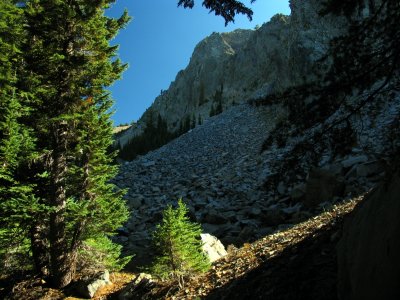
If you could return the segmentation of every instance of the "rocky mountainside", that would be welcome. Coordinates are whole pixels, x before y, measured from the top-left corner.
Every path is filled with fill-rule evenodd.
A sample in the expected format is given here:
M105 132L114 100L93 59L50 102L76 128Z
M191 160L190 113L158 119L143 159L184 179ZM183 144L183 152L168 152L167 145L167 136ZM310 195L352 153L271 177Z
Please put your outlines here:
M273 146L266 151L261 151L262 145L269 132L281 118L285 118L285 112L280 105L255 107L248 104L240 104L230 108L161 148L122 165L120 173L115 179L116 186L129 189L126 198L132 211L130 220L117 239L124 245L127 252L137 254L132 264L145 264L151 255L150 246L151 231L161 219L161 211L169 204L182 197L190 208L192 218L202 224L204 231L218 237L226 246L231 244L240 245L279 230L287 228L330 206L337 201L364 193L380 180L385 168L385 162L376 154L384 151L387 141L382 128L388 127L395 119L400 108L400 101L380 106L379 112L374 106L373 113L369 111L354 120L353 127L357 130L358 144L346 155L333 157L331 151L326 151L317 168L309 170L306 177L299 176L291 179L285 178L277 184L277 190L265 189L264 184L270 174L270 165L284 162L286 154L300 137L289 139L287 145L281 149ZM297 157L301 162L303 157ZM364 131L366 125L369 129Z
M159 114L167 123L168 129L172 132L177 131L182 121L189 118L197 124L201 121L209 118L211 110L219 104L225 109L235 104L243 103L250 99L255 99L313 79L311 68L315 61L325 53L328 42L332 37L337 35L345 29L345 22L339 18L326 17L321 18L317 13L321 5L315 0L304 1L290 0L291 16L277 15L256 30L238 30L228 33L214 33L200 42L195 48L189 63L187 67L178 73L175 79L167 90L162 92L138 122L138 126L133 127L118 138L119 143L123 146L135 135L140 134L151 114L154 121Z
M265 192L260 189L262 183L259 179L261 168L260 151L268 126L268 120L274 117L275 111L268 108L258 109L245 104L232 107L220 115L211 118L201 125L166 145L131 162L123 164L115 182L119 187L130 189L126 197L132 210L132 216L126 228L129 237L121 237L121 241L133 252L148 254L150 232L161 217L161 212L168 203L172 203L181 197L188 204L195 219L201 222L206 232L224 236L227 243L236 243L237 238L241 241L247 240L254 229L260 227L262 210L267 209L268 204L258 201L265 198ZM264 234L260 230L258 234Z
M144 264L151 253L149 251L151 231L161 217L161 212L166 205L182 197L191 209L192 218L203 225L204 231L216 235L226 245L232 244L239 245L284 228L303 220L339 200L358 195L369 189L382 178L387 163L381 153L389 152L391 143L389 129L396 120L400 107L400 98L398 94L394 94L377 104L366 105L363 110L348 119L352 131L343 134L355 136L347 153L336 153L333 148L325 147L319 157L314 157L313 169L303 156L297 156L293 151L299 142L308 140L323 124L316 124L294 137L287 128L282 128L281 135L285 137L284 146L273 143L262 150L263 143L274 128L280 130L279 123L287 118L287 108L280 104L259 107L249 106L246 102L313 79L312 66L326 51L328 41L346 28L344 19L329 17L322 18L316 13L320 8L319 2L314 0L302 1L294 0L290 2L292 13L290 17L278 15L255 31L240 30L225 34L214 34L199 43L187 68L179 73L169 89L159 96L145 115L156 112L165 120L172 131L185 116L200 114L205 122L161 148L122 165L120 173L115 180L117 186L128 189L127 200L132 212L132 217L117 239L124 245L127 252L137 254L134 264ZM284 172L282 166L288 159L298 162L303 171L290 177L280 178L270 190L264 184L272 181L271 176ZM208 112L216 97L223 102L224 112L218 116L207 117ZM339 110L326 120L324 126L334 124L344 116L344 111ZM133 131L139 132L143 123L139 122L134 130L128 130L121 140L129 138Z
M174 130L184 118L201 115L203 123L165 146L122 166L121 171L115 182L120 188L128 188L127 200L132 210L132 217L117 239L124 245L127 252L137 254L132 266L146 263L151 254L150 241L151 231L161 218L161 212L166 205L182 197L190 208L192 219L200 223L204 231L218 237L224 244L240 246L270 234L276 234L329 208L337 202L352 199L370 190L388 174L392 155L399 143L398 134L400 95L396 89L381 90L373 101L364 102L380 83L376 82L359 94L355 90L325 118L309 122L303 127L290 124L290 118L300 119L305 118L288 104L275 102L259 107L247 104L274 93L317 79L312 71L316 63L322 74L329 62L322 64L317 60L325 54L329 40L346 29L346 22L341 18L321 17L316 13L320 7L319 1L293 1L291 5L292 13L290 17L279 15L257 30L212 35L197 46L189 66L179 74L168 90L158 97L143 118L157 112L166 121L170 130ZM363 205L365 211L355 218L363 223L347 226L343 236L339 267L340 285L345 298L353 296L345 291L349 285L360 295L365 295L363 285L373 276L375 266L384 265L391 291L395 290L392 285L398 277L392 278L393 270L390 266L395 261L389 249L386 254L382 247L375 247L381 254L372 260L373 250L367 250L372 240L395 248L399 245L390 239L399 228L389 208L397 209L396 205L378 208L385 212L377 215L371 208L378 204ZM387 235L388 241L379 241L379 232L386 230L382 217L388 215L393 226ZM216 116L208 117L212 106L221 103L224 112ZM368 235L374 229L366 230L369 219L378 227L373 238ZM368 278L364 277L361 270L367 261L371 263ZM325 240L333 254L336 245ZM327 136L325 128L330 128L334 134ZM376 279L377 286L385 286L380 279ZM368 11L361 10L359 16L368 15ZM329 104L321 101L319 109ZM267 143L263 142L270 136L275 136ZM354 267L350 262L359 257ZM364 248L353 246L361 242ZM299 147L306 145L308 152ZM329 266L337 266L331 260Z

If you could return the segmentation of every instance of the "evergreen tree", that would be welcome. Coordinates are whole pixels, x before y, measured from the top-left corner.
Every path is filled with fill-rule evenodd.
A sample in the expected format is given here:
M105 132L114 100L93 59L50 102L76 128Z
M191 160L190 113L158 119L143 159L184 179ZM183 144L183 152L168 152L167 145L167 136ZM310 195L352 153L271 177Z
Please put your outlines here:
M84 241L89 239L101 242L125 221L129 216L121 195L109 181L116 172L116 168L111 165L113 157L107 153L112 141L112 125L109 118L112 101L105 88L118 78L126 66L115 58L117 47L108 45L110 41L129 19L125 12L118 20L104 16L104 11L113 0L94 1L77 0L71 1L47 0L30 0L15 10L24 10L27 24L26 28L27 42L23 48L24 72L19 79L24 90L30 91L33 95L29 104L30 114L25 123L35 132L37 158L26 169L29 181L34 183L29 201L36 201L41 211L27 210L20 204L24 202L23 196L16 199L15 215L24 215L31 229L30 236L30 247L37 270L50 277L55 287L62 287L70 283L76 268L78 251Z
M209 113L210 118L211 117L216 115L214 105L215 104L211 104L210 112Z
M203 81L200 81L199 90L199 95L198 106L202 106L205 102L206 104L205 93L205 86Z
M163 218L162 223L158 225L153 237L155 246L159 253L150 269L151 273L163 279L170 279L177 280L180 288L184 287L185 278L197 273L206 271L210 268L210 263L208 259L202 251L202 243L200 239L201 229L200 225L190 222L187 216L188 209L180 198L176 209L169 205L163 213Z
M138 155L143 155L152 150L159 148L173 139L179 135L174 133L173 133L168 130L167 122L158 114L156 126L152 125L153 123L153 118L150 114L145 127L142 133L134 137L128 141L128 143L123 146L119 153L119 157L125 160L130 160L134 159Z
M194 113L193 113L191 118L191 122L190 129L194 129L196 125L196 117Z
M184 129L183 127L184 133L185 133L190 130L191 126L191 117L188 113L188 116L187 114L184 120Z

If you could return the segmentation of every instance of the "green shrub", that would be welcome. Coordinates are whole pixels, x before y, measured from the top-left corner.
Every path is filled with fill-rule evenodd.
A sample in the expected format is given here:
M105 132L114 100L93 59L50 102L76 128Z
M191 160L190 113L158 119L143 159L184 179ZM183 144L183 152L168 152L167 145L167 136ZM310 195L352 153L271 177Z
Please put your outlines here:
M121 257L121 252L122 246L114 243L106 236L99 236L99 237L86 240L83 244L79 252L79 258L80 266L90 269L103 269L105 268L111 271L120 271L131 260L133 256Z
M32 270L33 266L31 262L31 258L29 244L29 240L21 238L20 231L11 232L0 228L0 276L3 275L15 274L16 272L20 272ZM8 244L2 243L7 240Z
M166 279L177 280L180 288L183 288L185 279L195 274L207 271L210 266L210 261L205 255L202 250L202 243L200 238L201 230L200 225L189 221L187 214L188 209L181 199L179 199L177 208L174 209L170 204L164 211L162 223L157 226L153 236L154 245L156 250L158 251L158 255L155 260L149 271L154 275L162 279Z

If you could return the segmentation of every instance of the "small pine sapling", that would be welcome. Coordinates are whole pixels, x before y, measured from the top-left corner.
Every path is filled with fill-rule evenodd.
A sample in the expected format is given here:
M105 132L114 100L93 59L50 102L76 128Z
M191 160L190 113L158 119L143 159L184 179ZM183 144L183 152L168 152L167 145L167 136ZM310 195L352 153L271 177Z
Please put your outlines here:
M152 274L162 279L170 279L178 281L179 287L182 288L184 287L185 278L189 277L197 273L201 273L207 271L210 266L210 261L203 252L202 247L202 242L200 238L201 228L199 224L191 222L187 215L188 209L182 200L183 199L179 199L177 208L174 209L170 204L164 211L162 223L157 225L156 229L153 235L153 241L155 247L159 253L150 269Z

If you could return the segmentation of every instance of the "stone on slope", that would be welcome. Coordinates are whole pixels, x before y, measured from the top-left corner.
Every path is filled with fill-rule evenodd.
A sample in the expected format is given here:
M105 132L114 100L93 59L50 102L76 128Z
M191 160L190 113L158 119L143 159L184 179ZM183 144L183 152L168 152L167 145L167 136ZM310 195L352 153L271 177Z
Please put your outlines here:
M226 224L228 221L223 214L219 213L215 210L211 210L207 212L204 217L203 222L211 224L221 225L222 224Z
M293 187L290 193L291 199L295 201L299 201L300 200L304 197L306 192L306 188L305 184L301 183Z
M276 226L285 222L285 217L281 210L278 208L270 208L268 209L263 211L261 218L263 225L270 227Z
M346 175L346 178L353 178L366 177L375 175L379 174L385 170L383 162L379 161L370 161L368 162L353 166L350 170Z
M333 197L338 196L342 196L344 191L345 186L343 182L339 180L336 176L332 175L329 171L321 169L314 169L309 172L309 177L306 184L306 193L304 203L306 207L315 207L321 203L328 201L332 201Z
M145 273L141 273L135 277L131 282L118 293L118 300L124 300L139 299L140 295L142 295L147 290L151 288L153 283L153 280L151 275Z
M344 168L348 168L353 166L354 165L367 162L368 161L368 157L365 155L359 155L355 156L351 156L341 162L341 163Z
M202 248L204 253L205 253L210 260L212 262L213 262L221 258L226 255L227 255L227 251L226 251L224 246L216 237L211 235L207 233L203 233L202 235L201 233L201 239L203 243L204 243Z
M109 278L109 274L108 270L105 270L94 275L83 279L78 285L77 289L80 295L86 298L92 298L99 288L106 285L111 284L111 282Z

